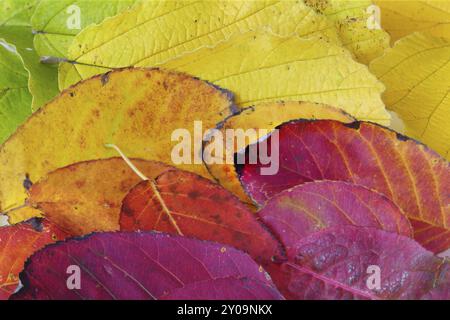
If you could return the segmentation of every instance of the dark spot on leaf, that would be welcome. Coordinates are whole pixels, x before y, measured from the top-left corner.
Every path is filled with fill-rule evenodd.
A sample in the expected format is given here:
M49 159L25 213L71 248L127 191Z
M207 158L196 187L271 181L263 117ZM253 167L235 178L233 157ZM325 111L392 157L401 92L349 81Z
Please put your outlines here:
M356 121L356 122L351 123L347 123L343 124L344 126L352 129L359 130L361 125L361 122Z
M33 184L29 177L29 175L27 172L25 175L25 178L23 182L23 186L26 190L30 190L30 188L31 188Z

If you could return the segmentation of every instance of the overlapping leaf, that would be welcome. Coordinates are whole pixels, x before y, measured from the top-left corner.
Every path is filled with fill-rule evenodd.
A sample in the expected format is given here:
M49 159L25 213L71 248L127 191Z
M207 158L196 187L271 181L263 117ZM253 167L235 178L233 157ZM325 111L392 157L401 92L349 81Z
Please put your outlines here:
M5 0L0 3L0 38L12 45L20 56L26 69L29 73L28 87L33 97L32 103L28 106L29 112L37 109L52 98L56 96L58 92L57 83L57 70L56 66L45 65L40 63L40 58L36 53L33 46L33 37L30 20L38 1L34 0Z
M384 87L374 76L369 73L366 66L356 63L347 51L341 47L315 39L303 39L296 37L284 38L269 34L251 32L232 37L228 40L211 48L203 48L163 64L165 68L186 72L197 76L229 89L236 94L236 103L241 106L250 106L262 102L285 100L300 100L331 105L342 109L356 118L385 124L389 123L390 116L386 111L380 97Z
M133 188L123 201L120 223L121 230L129 231L142 230L154 230L187 236L203 240L213 241L227 244L247 252L259 263L267 264L273 256L279 256L283 254L280 250L278 242L260 223L252 212L234 196L220 186L194 174L177 170L164 173L157 178L156 182L144 181Z
M77 239L46 248L33 256L21 277L26 286L13 298L20 299L183 299L283 299L267 275L249 256L235 249L223 245L164 234L152 233L103 233L89 236L83 239ZM80 290L69 290L65 281L61 281L61 276L66 277L67 268L74 264L80 266L82 286Z
M41 56L47 56L65 58L69 47L73 39L81 30L90 25L102 22L105 18L113 16L132 6L137 0L110 0L106 1L100 0L79 0L75 1L69 0L40 0L32 17L31 22L33 30L35 34L34 43L37 53Z
M60 70L60 88L64 88L80 80L105 71L105 68L113 68L131 66L153 66L163 63L180 55L206 46L210 46L227 39L234 33L239 33L263 27L281 36L296 35L326 39L335 43L339 42L335 28L325 17L317 14L301 1L148 1L96 26L88 27L76 36L69 49L68 59L77 63L64 63ZM176 37L167 37L167 27ZM127 54L116 54L122 52Z
M209 171L221 185L237 196L243 201L250 205L251 201L243 189L238 177L233 163L234 159L234 152L238 152L244 150L247 145L254 143L260 138L259 134L259 130L266 130L265 134L269 134L278 126L285 122L295 119L330 119L349 123L354 121L354 119L342 111L328 106L314 103L289 101L287 102L263 103L243 109L240 113L230 117L220 124L219 129L226 140L228 130L242 130L246 132L253 129L257 133L256 137L251 134L246 134L245 138L241 146L234 136L234 144L228 144L225 139L222 144L224 150L222 156L207 152L205 150L212 141L207 141L203 155L205 163ZM233 132L237 135L238 131Z
M72 235L84 235L96 231L114 231L119 229L119 217L122 200L131 188L141 180L127 165L122 159L116 158L97 160L77 163L56 170L50 173L31 187L27 201L27 205L40 210L45 217L60 228ZM148 177L155 178L171 167L157 162L133 159L133 163ZM25 219L22 210L14 210L9 215L11 224Z
M406 127L406 133L410 136L422 141L448 159L450 159L450 129L449 125L450 119L450 38L446 40L416 33L398 41L392 49L386 52L384 56L372 62L370 69L386 86L386 91L382 95L387 107L399 114Z
M450 3L447 1L412 0L408 1L394 0L374 0L375 4L380 7L381 20L382 26L391 36L393 42L416 31L428 33L437 37L442 37L450 39Z
M315 0L305 0L306 4L313 8L318 12L325 15L336 24L337 31L342 41L343 46L353 53L356 59L361 62L367 64L375 58L383 54L384 50L389 47L389 43L390 37L381 27L374 18L373 6L372 1L364 0L329 0L325 1Z
M311 235L298 241L295 247L296 254L295 261L287 263L284 267L290 275L289 293L300 299L420 299L438 290L442 293L441 286L446 287L449 283L439 281L448 277L448 262L436 257L430 252L424 249L410 238L373 228L360 228L352 226L341 226L329 228ZM374 269L381 273L379 286L368 277L374 274Z
M107 158L118 155L115 151L104 147L107 142L118 145L128 157L162 161L171 165L171 151L173 144L170 137L174 129L183 128L193 132L194 120L201 120L205 128L212 128L218 122L232 113L232 104L228 93L202 81L183 74L152 69L126 69L112 72L106 75L88 80L63 92L59 97L38 111L7 141L0 147L0 205L2 211L22 205L27 197L23 182L27 175L32 182L36 182L52 171L70 164L87 160ZM186 164L182 166L205 176L209 175L199 159L200 164ZM201 144L192 150L192 155L201 149Z
M3 143L14 131L18 125L22 124L31 113L31 96L28 91L28 74L24 67L20 58L13 48L9 47L5 44L0 44L0 65L2 69L2 73L0 77L0 143Z
M321 181L302 185L283 191L269 200L259 214L263 222L273 230L288 250L288 254L292 253L291 250L297 241L319 230L333 226L342 225L350 225L366 227L372 227L410 237L412 236L412 229L403 212L386 197L376 192L360 186L338 181Z
M260 175L261 164L240 166L238 172L247 192L260 204L275 194L299 184L319 180L327 180L344 181L361 185L379 192L385 195L401 208L412 222L415 238L427 248L435 252L440 252L450 247L450 196L448 189L450 182L450 170L448 162L421 144L376 125L368 123L356 123L348 125L333 121L291 122L280 127L279 136L279 172L275 175Z
M67 234L63 232L47 221L33 220L16 225L0 227L0 300L8 299L8 297L14 293L19 283L19 273L23 270L24 264L29 256L46 245L65 238Z

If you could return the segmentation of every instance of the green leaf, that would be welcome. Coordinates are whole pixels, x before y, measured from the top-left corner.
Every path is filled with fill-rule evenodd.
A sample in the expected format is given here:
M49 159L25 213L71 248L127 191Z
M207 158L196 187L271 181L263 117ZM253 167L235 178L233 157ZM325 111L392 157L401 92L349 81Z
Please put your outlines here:
M52 0L41 0L31 20L32 27L35 34L34 44L37 52L41 56L66 57L68 48L72 41L73 37L79 33L82 29L91 24L96 24L101 22L108 17L113 16L122 11L131 7L137 0L80 0L76 1L70 0L62 0L58 1ZM74 22L79 13L80 21L80 29Z
M35 9L37 2L36 0L31 1L27 0L4 0L0 2L0 39L14 46L22 61L23 65L29 74L28 87L33 97L30 103L30 110L36 110L58 94L57 77L57 67L52 65L47 65L40 63L40 59L33 48L33 36L30 23L31 16Z
M16 127L22 123L31 113L31 96L28 90L27 84L28 80L28 73L24 67L21 59L18 54L14 52L14 48L4 43L0 43L0 64L2 71L0 75L0 143L2 143L15 131Z

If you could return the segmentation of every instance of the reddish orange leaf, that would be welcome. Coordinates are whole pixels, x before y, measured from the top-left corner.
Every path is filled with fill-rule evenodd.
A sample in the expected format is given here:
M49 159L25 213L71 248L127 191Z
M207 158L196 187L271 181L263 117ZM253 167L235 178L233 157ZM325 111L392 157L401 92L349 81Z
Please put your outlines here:
M219 185L197 175L179 170L173 170L162 174L156 180L155 185L158 190L155 194L151 181L143 181L131 190L124 200L120 220L121 230L129 231L140 230L154 230L228 244L249 253L257 262L265 264L274 256L282 255L279 243L262 225L254 214L232 194Z
M63 232L47 221L38 219L34 219L12 226L0 227L0 300L6 300L14 293L19 283L19 273L23 270L25 261L36 251L42 248L46 245L57 241L66 238L67 234Z

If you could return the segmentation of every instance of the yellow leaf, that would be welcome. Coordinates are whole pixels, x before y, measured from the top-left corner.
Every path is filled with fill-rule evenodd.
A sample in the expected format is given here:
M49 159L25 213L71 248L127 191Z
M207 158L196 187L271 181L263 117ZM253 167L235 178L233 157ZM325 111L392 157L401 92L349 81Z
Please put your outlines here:
M391 35L392 43L405 36L417 31L426 33L438 37L444 37L450 40L450 2L447 0L409 0L405 1L385 0L375 0L376 5L380 6L381 20L381 26Z
M305 102L293 102L264 103L244 109L241 113L230 117L223 123L221 130L225 138L227 129L241 129L245 131L249 129L259 130L262 129L267 130L267 133L273 132L276 127L285 122L296 119L301 119L334 120L349 123L354 122L353 118L342 111L325 105ZM233 159L227 159L227 154L233 154L233 151L242 151L234 140L234 149L230 150L231 145L223 144L227 147L223 155L222 164L214 163L211 162L213 158L206 153L204 159L209 171L216 179L220 184L248 204L252 204L251 200L245 193L239 180L233 163ZM256 142L258 138L251 135L246 135L245 147Z
M229 93L202 81L183 74L154 69L122 69L84 81L66 90L58 97L40 109L23 124L0 148L0 211L22 205L27 197L23 182L27 174L32 182L38 181L49 172L76 162L117 156L116 151L105 147L107 143L116 144L129 157L160 161L172 164L171 151L175 143L170 140L173 130L180 128L188 130L192 137L195 120L202 120L204 128L214 128L218 122L231 115L233 108ZM178 167L210 177L200 158L196 164L185 164ZM192 153L201 149L201 142L199 147L192 146Z
M382 55L385 49L389 47L390 37L377 23L372 1L366 0L305 0L306 4L313 8L318 12L327 16L335 24L343 46L353 53L356 59L360 62L367 64L373 59Z
M406 127L406 134L423 142L442 155L450 159L450 57L450 41L417 33L415 33L398 41L392 49L388 50L384 56L375 60L371 64L370 69L386 86L386 91L383 96L386 105L400 116Z
M304 39L297 37L281 37L268 34L251 32L236 36L211 48L203 48L163 64L165 68L177 70L189 73L228 89L236 94L236 103L242 107L254 105L263 102L286 100L299 100L326 104L340 108L358 119L388 125L390 117L380 97L384 87L369 71L366 66L355 62L347 51L341 47L314 39Z
M232 34L262 28L283 36L294 35L323 38L335 43L340 43L333 24L325 17L316 13L301 1L262 1L258 0L232 1L196 1L188 0L186 1L148 1L98 25L88 27L77 35L69 49L68 59L76 63L64 64L60 71L60 89L96 74L104 72L104 68L114 68L130 66L155 66L184 53L189 52L201 47L213 45L230 37Z

